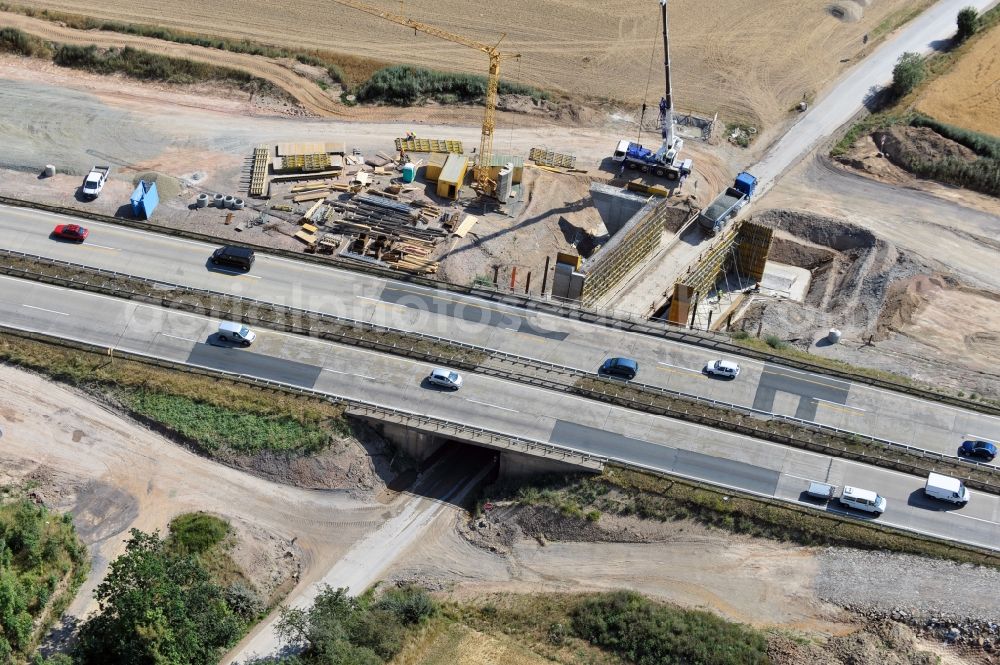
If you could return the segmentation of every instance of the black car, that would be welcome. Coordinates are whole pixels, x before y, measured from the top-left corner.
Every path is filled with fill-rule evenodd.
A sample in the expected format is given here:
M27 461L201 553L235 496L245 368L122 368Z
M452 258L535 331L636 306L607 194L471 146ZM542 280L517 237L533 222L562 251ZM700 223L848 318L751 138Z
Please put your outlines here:
M630 380L634 379L638 372L638 365L636 361L628 358L610 358L603 363L598 372L601 375Z
M971 457L975 457L983 460L989 462L993 461L997 453L997 446L991 442L979 440L968 440L963 443L960 450L961 454Z
M212 265L228 265L239 269L245 272L249 271L255 259L255 255L253 250L247 248L236 246L225 246L215 250L212 255L211 259Z

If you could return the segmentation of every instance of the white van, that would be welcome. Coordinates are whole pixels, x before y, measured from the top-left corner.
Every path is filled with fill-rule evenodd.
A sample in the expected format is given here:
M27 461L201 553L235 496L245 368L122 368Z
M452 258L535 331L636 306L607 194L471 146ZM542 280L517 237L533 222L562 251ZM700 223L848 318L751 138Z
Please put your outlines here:
M925 487L925 492L928 496L962 506L966 505L970 499L970 494L964 484L961 480L932 472L928 476Z
M874 491L857 488L845 485L842 494L839 498L840 503L846 506L871 513L882 514L886 508L886 499L878 495Z
M248 347L255 339L257 335L248 327L240 323L234 322L221 322L218 329L218 339L223 340L230 341L238 343Z

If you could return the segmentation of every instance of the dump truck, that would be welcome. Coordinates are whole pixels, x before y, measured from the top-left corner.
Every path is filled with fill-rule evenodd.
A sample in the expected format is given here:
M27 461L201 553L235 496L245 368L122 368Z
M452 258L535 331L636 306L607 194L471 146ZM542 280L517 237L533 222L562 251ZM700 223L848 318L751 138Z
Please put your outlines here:
M732 186L713 200L699 215L698 222L700 227L709 235L715 235L747 204L754 194L757 184L757 178L748 172L741 172L736 178Z
M82 185L82 194L85 199L90 200L96 199L99 195L111 171L111 166L94 165Z

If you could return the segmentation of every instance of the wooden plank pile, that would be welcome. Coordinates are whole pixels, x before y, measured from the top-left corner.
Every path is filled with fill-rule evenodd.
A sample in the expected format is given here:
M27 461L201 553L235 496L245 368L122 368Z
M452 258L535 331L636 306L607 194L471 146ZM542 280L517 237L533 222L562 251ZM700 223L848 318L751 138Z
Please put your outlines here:
M398 269L421 274L435 273L438 268L438 262L428 258L437 243L448 234L442 229L429 227L422 214L410 206L387 197L369 193L356 195L350 201L333 201L328 204L339 213L339 219L328 220L328 229L355 237L346 250L350 255L370 259Z

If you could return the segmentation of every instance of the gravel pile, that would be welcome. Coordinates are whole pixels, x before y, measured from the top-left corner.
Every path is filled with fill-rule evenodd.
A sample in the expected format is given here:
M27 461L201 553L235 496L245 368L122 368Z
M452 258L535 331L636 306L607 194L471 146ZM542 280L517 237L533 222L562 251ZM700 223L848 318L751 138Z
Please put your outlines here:
M1000 571L978 566L934 560L908 555L830 548L819 556L820 571L817 577L816 592L821 599L845 607L853 613L871 619L891 619L911 626L919 636L980 649L988 653L1000 653Z

